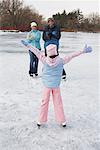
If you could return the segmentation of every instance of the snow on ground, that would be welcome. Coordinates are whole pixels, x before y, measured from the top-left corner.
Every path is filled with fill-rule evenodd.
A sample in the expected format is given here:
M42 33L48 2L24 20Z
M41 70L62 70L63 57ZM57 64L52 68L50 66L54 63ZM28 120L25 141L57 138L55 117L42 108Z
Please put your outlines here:
M40 107L43 86L41 81L42 65L43 64L39 63L39 77L36 79L30 78L28 75L29 58L27 53L24 53L25 49L20 43L20 38L25 38L25 34L21 33L2 33L1 38L2 41L0 49L0 150L100 150L100 140L99 136L100 126L99 128L100 122L99 99L99 51L98 34L86 33L62 33L61 46L63 53L60 53L62 57L67 54L66 49L70 52L82 48L85 42L86 36L88 42L93 48L93 53L81 55L80 57L74 59L64 67L67 73L67 82L62 81L61 86L61 90L63 101L64 108L67 121L67 128L64 129L57 124L55 120L52 102L52 98L51 98L49 110L48 122L41 129L37 129L36 123L38 115L39 105ZM43 40L42 43L43 46Z

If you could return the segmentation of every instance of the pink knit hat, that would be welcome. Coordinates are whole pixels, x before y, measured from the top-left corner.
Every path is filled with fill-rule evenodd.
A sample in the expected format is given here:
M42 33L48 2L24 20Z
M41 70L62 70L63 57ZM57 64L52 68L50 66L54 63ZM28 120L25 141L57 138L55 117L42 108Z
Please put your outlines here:
M57 46L54 44L50 44L46 47L47 55L48 56L58 55L57 54Z

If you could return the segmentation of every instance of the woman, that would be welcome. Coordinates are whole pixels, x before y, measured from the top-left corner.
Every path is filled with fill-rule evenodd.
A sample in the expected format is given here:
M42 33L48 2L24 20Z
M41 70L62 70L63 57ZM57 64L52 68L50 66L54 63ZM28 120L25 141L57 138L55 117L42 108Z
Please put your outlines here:
M41 36L40 30L39 32L37 25L38 26L36 22L32 22L31 25L31 30L28 34L27 37L28 43L29 43L33 46L34 46L40 50L41 50L40 42ZM38 59L34 53L29 50L30 59L30 63L29 74L32 78L34 73L35 76L38 76Z

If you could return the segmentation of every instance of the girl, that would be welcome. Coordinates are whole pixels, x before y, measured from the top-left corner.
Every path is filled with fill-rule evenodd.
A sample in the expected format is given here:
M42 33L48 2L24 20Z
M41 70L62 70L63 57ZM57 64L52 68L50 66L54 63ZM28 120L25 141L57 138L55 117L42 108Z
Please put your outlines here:
M91 52L93 48L85 46L84 50L76 52L73 53L68 56L63 57L65 58L60 58L57 53L57 46L53 44L51 44L46 47L47 55L48 56L43 55L37 48L33 47L27 43L28 42L22 40L21 42L41 60L44 65L43 68L43 73L42 78L44 86L43 95L40 111L37 125L38 125L39 128L43 123L47 122L48 108L48 106L50 98L50 93L52 93L54 108L56 121L64 127L66 127L66 121L64 113L63 108L62 100L60 92L60 85L63 68L63 65L67 63L73 58L85 53Z

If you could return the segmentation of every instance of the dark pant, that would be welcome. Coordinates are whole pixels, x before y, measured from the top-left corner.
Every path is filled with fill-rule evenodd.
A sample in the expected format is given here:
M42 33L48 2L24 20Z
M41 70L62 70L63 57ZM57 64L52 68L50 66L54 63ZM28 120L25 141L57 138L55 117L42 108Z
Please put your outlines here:
M38 59L34 53L29 50L30 59L30 63L29 74L33 73L31 74L33 74L37 73L38 69Z
M66 75L65 69L63 68L62 76L65 75Z

